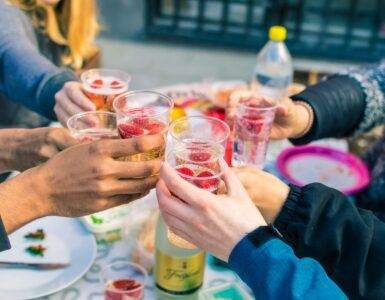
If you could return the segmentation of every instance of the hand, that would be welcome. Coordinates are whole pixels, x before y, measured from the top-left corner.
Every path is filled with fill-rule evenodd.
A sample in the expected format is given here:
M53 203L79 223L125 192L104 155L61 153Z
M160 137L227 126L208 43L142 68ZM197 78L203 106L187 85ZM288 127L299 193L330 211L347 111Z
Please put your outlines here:
M96 108L94 104L89 100L83 92L81 83L73 81L65 83L63 87L60 91L56 93L55 97L56 103L54 109L58 119L62 125L66 127L68 119L75 114L80 113L86 111L94 111Z
M159 205L166 223L174 233L204 250L212 253L217 257L227 262L232 250L239 241L248 233L266 224L258 209L254 205L236 176L226 164L222 163L223 179L226 185L228 191L227 195L215 195L209 192L194 186L180 177L168 164L164 163L161 170L160 176L161 180L157 183L157 194Z
M259 209L267 223L273 223L278 215L288 196L290 188L283 182L274 176L266 172L250 167L243 167L241 168L233 168L238 178L241 182L254 203Z
M293 101L289 98L285 98L278 106L276 112L274 123L270 135L271 139L277 140L295 137L299 135L305 131L309 123L311 118L308 112L304 106L295 104L295 101ZM237 106L240 100L244 97L248 97L255 92L249 91L244 91L241 93L234 93L230 99L228 106L226 110L228 119L231 122L235 116Z
M13 170L23 171L44 162L62 150L76 144L76 140L71 137L67 129L61 128L46 128L26 129L6 129L0 130L0 143L2 146L0 150L0 171Z
M70 217L77 217L100 211L133 201L146 195L156 184L161 162L156 160L139 162L129 162L119 161L114 158L149 151L155 147L161 147L164 143L164 136L156 135L130 139L104 140L91 143L80 144L63 151L42 165L31 169L0 185L0 214L6 229L9 233L37 218L49 215L56 215Z

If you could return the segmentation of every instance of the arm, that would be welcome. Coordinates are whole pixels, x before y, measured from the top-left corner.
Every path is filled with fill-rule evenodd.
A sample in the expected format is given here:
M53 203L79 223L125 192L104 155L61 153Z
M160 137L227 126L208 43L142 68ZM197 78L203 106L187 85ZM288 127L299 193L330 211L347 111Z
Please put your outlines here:
M57 128L43 127L45 128L25 129L18 128L6 129L0 129L0 172L17 170L18 171L23 171L44 162L64 149L76 144L78 142L73 138L71 137L67 129L61 128Z
M53 110L55 102L55 95L63 86L65 82L77 80L75 74L68 70L58 68L40 54L37 49L29 39L24 29L16 8L6 4L4 0L0 0L0 92L4 94L11 100L16 101L41 114L54 120L55 116Z
M163 218L172 231L187 241L225 261L229 261L230 265L253 290L258 299L300 299L304 296L310 296L310 299L344 299L343 294L327 276L319 265L310 259L299 259L295 257L292 250L282 242L276 239L269 241L259 233L264 231L266 223L235 175L226 165L222 163L223 178L227 191L226 195L215 195L206 190L201 189L184 180L168 164L163 164L160 174L161 179L157 185L157 197Z
M236 245L231 254L229 260L229 265L240 277L244 281L251 287L257 299L302 299L306 298L313 299L348 299L334 282L328 278L325 272L319 264L315 260L308 258L304 258L300 259L295 256L292 249L280 240L275 238L271 238L261 244L256 244L256 237L254 236L259 234L259 228L244 238Z
M351 299L380 299L385 293L385 261L383 253L385 238L385 224L378 220L371 212L357 208L346 196L335 190L319 184L312 184L302 188L292 187L290 193L274 223L277 228L283 235L285 239L293 248L298 257L311 257L319 261L329 275L345 292Z
M296 101L303 101L307 103L313 108L314 116L314 121L310 130L305 136L291 140L295 144L303 144L326 137L341 137L364 132L385 121L385 62L375 67L362 67L358 69L349 70L342 74L336 74L317 84L309 87L304 91L291 98Z
M160 161L155 160L143 162L128 162L118 161L113 158L145 152L164 145L164 137L159 135L154 135L124 140L104 140L78 145L64 150L40 166L30 169L9 181L0 184L0 214L2 222L0 222L0 251L4 250L9 248L9 242L6 236L34 219L49 215L54 215L70 217L78 217L124 204L144 196L155 186L160 166Z

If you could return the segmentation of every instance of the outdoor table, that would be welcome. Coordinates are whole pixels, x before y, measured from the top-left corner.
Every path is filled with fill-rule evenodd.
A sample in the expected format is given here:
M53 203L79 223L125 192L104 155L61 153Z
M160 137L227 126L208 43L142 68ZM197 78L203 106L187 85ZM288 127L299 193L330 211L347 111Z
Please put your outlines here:
M40 299L59 300L76 300L80 299L95 300L104 299L104 287L100 280L100 275L102 268L111 263L119 261L125 261L130 260L130 255L134 245L134 240L129 240L125 239L125 240L115 242L111 244L99 244L96 258L92 266L82 278L67 288L57 293ZM214 266L211 264L212 257L208 255L205 271L205 275L203 287L209 287L223 283L236 281L241 282L237 277L235 273L226 268ZM157 299L153 276L150 276L145 290L145 299ZM147 197L151 197L155 200L155 193L153 192ZM139 211L143 208L139 206L134 208Z

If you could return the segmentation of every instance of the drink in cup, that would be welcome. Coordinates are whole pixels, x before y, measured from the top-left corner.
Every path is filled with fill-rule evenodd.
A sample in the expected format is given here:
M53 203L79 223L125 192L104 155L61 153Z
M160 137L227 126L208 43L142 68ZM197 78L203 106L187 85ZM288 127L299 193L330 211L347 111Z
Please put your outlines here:
M112 111L112 107L113 101L117 96L128 91L129 84L131 80L131 76L123 71L110 69L92 69L82 73L81 78L83 86L84 92L89 99L95 104L97 110Z
M217 144L216 146L206 147L201 147L195 143L187 147L174 149L167 156L167 161L178 173L182 178L196 186L216 194L219 188L221 172L219 160L222 159L224 150L222 146ZM196 246L188 242L172 232L173 231L168 230L167 235L170 242L175 246L186 249L194 249Z
M190 147L193 145L201 147L215 148L219 145L224 149L226 145L230 132L229 126L224 122L215 118L204 116L195 116L191 117L183 117L173 122L170 126L170 133L172 140L173 147L182 148Z
M101 278L103 283L105 287L105 300L140 300L144 299L144 290L147 279L147 273L145 269L141 266L132 262L120 261L111 264L104 268L101 273Z
M276 105L262 97L252 93L244 94L237 107L234 122L234 133L233 156L232 164L235 166L251 165L261 169L263 168L271 130L274 120L276 108Z
M151 91L133 91L121 95L115 99L113 106L117 115L117 121L118 131L121 138L125 139L149 135L161 134L164 135L165 141L169 125L170 112L173 106L173 102L171 98L165 95ZM135 161L144 161L164 158L165 150L165 145L154 149L146 153L142 153L120 158L120 160Z
M80 142L85 142L98 140L103 139L109 139L118 138L118 133L116 123L116 114L111 112L99 111L91 111L77 114L73 116L68 120L67 125L69 129L72 136Z

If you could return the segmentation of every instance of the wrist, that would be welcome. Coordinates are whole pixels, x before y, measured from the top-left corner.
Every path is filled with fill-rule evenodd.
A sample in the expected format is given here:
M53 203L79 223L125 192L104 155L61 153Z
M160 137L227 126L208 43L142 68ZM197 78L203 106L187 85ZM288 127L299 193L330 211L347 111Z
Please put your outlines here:
M44 194L39 193L38 186L35 181L39 180L34 176L35 174L33 168L19 175L12 179L5 182L0 185L0 213L3 223L8 234L11 233L22 226L36 219L46 216L50 214L50 209L45 201Z
M288 185L276 178L275 177L276 183L271 185L272 188L266 193L270 197L266 197L265 200L259 202L257 205L261 212L267 224L272 224L279 214L290 192L290 188Z
M311 106L304 102L300 101L294 101L295 113L295 124L294 129L290 137L291 138L297 138L301 137L305 135L309 132L312 127L314 120L314 114L312 109Z

